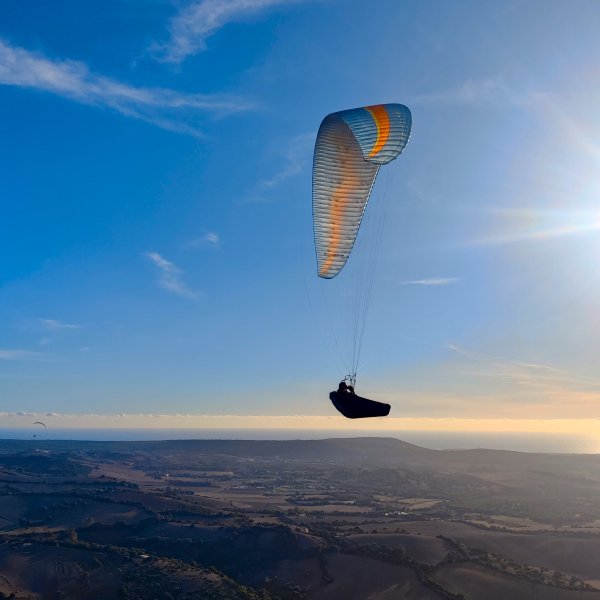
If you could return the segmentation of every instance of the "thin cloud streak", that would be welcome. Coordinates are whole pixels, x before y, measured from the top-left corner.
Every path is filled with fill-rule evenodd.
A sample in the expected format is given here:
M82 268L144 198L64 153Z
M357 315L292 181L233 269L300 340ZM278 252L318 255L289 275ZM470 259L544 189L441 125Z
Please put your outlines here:
M600 231L600 222L592 222L590 223L575 225L568 225L542 229L496 235L492 235L467 241L464 245L471 246L490 246L548 240L554 238L588 233Z
M548 94L539 92L518 90L506 84L502 76L477 80L468 80L455 87L412 96L411 103L442 104L446 103L480 105L499 105L526 106L534 104L547 98Z
M171 38L164 44L156 43L152 45L150 49L160 61L170 63L179 64L187 57L205 49L207 39L228 23L235 22L266 9L280 5L288 5L298 0L197 0L184 6L181 10L170 22L168 27Z
M464 357L477 362L490 363L501 365L507 365L534 372L544 372L548 374L554 374L574 381L600 384L600 378L576 373L548 365L524 361L520 361L498 356L474 351L466 350L452 343L449 343L445 346L450 350Z
M456 277L449 277L447 278L427 278L416 280L411 280L400 282L404 285L436 286L440 286L449 285L457 282L461 280L460 278Z
M402 389L397 389L398 373L394 372L385 377L381 377L371 386L372 396L379 400L388 402L402 411L401 415L405 417L476 419L555 419L600 418L600 379L548 365L525 361L512 360L501 357L475 352L451 344L445 347L457 355L448 359L423 364L404 373Z
M314 143L315 137L313 133L304 134L298 135L283 143L283 154L285 158L285 163L282 169L267 179L262 180L258 186L264 189L270 189L277 186L287 179L300 173L308 160Z
M158 282L160 286L169 291L178 295L190 298L197 298L200 294L189 289L182 279L183 271L173 263L169 261L156 252L149 252L145 254L159 270L159 277Z
M110 78L92 73L84 62L69 60L52 60L41 55L9 44L0 38L0 84L43 91L87 105L115 110L123 115L144 121L164 129L200 138L204 135L197 123L199 115L209 113L222 115L248 110L252 106L238 98L214 95L186 94L167 89L134 87Z
M532 362L508 359L503 357L465 350L453 344L447 344L448 349L468 360L466 369L456 364L446 365L446 370L454 376L471 383L469 394L475 402L473 412L484 407L486 415L503 416L520 416L546 418L600 417L600 378L566 370L549 365ZM453 410L457 410L456 403Z
M278 154L282 154L284 159L283 163L279 170L267 178L261 180L256 184L254 192L245 202L256 203L266 202L270 200L267 196L268 192L276 188L289 179L300 174L309 163L315 138L314 133L307 133L294 136L284 140L278 145Z
M48 331L73 330L79 329L81 326L74 324L64 323L58 320L52 319L44 319L40 318L38 320L43 327Z
M0 360L11 361L37 360L41 360L48 359L50 355L43 353L18 349L0 349Z

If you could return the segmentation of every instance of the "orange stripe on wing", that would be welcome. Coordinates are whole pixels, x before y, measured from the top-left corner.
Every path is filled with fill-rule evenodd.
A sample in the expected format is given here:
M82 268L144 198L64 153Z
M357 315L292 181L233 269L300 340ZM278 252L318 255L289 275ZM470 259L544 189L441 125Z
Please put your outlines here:
M388 113L384 105L375 105L364 108L370 113L374 120L377 127L377 138L374 146L369 156L369 158L376 156L382 149L388 141L390 130L390 122Z
M356 188L360 186L360 179L346 169L344 169L344 176L340 186L333 192L330 210L330 217L332 221L332 226L331 239L327 251L327 258L323 263L319 273L320 276L327 276L337 256L343 232L340 223L336 221L343 218L343 214L348 206L349 196Z

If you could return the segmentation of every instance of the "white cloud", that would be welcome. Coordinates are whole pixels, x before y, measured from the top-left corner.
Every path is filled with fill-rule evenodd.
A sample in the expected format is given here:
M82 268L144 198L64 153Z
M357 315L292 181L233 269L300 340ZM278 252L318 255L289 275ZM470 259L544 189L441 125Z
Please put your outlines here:
M151 123L161 128L198 137L203 135L197 123L200 114L207 113L227 114L249 109L251 105L236 98L214 95L186 94L167 89L134 87L110 78L92 73L84 62L69 60L53 60L21 48L10 45L0 39L0 84L45 91L83 104L112 109L122 114Z
M79 329L80 327L79 325L64 323L58 320L52 319L38 319L42 326L48 331L71 330Z
M185 58L206 48L206 39L227 24L238 21L268 8L280 5L288 5L299 0L196 0L185 5L169 24L170 39L166 43L160 44L156 43L151 48L160 61L172 63L181 63Z
M167 290L179 295L191 298L196 298L199 294L189 289L181 278L183 271L173 263L169 261L156 252L150 252L145 254L159 270L159 285Z
M215 245L219 245L221 241L218 234L213 232L208 232L204 237L205 241L208 243Z
M215 248L221 248L222 242L220 235L216 232L212 231L209 231L204 233L199 237L187 242L186 246L191 248L196 247L203 246Z
M446 278L427 278L416 280L410 280L401 282L404 285L411 285L434 286L438 286L449 285L460 281L460 278L454 277L448 277Z

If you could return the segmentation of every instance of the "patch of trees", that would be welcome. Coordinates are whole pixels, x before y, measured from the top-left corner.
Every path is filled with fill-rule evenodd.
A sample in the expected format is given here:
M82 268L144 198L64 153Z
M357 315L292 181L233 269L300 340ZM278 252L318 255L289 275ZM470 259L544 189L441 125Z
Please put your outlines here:
M464 595L454 593L443 587L434 577L434 571L432 566L415 561L407 552L403 545L391 547L383 544L373 543L358 546L349 544L345 541L341 548L344 553L361 555L382 562L408 567L414 572L418 580L426 587L435 591L440 595L447 600L465 600Z
M452 550L448 556L448 562L473 562L485 567L533 582L554 587L592 591L596 591L593 587L574 576L568 575L559 571L543 567L523 564L497 553L490 552L485 549L472 547L466 544L444 536L438 535Z

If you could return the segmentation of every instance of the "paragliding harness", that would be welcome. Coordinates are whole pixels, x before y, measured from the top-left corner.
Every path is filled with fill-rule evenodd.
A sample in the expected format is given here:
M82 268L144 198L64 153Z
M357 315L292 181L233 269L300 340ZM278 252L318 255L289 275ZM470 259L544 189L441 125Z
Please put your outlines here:
M330 393L329 398L337 410L344 416L351 419L375 417L380 416L388 416L390 409L390 405L360 397L355 392L354 387L356 383L356 374L352 375L347 375L340 383L338 390ZM350 383L347 386L346 382Z
M345 392L355 394L356 375L349 375L351 374L345 376L343 380L340 383L338 387L338 392Z

